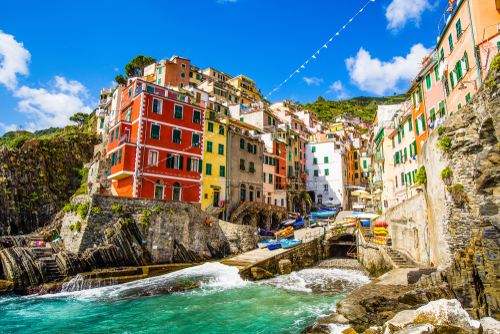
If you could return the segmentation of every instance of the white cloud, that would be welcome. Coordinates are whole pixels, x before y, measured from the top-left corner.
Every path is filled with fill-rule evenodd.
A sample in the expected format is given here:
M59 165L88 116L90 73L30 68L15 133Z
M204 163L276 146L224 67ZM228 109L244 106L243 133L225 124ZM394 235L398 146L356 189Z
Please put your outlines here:
M0 128L1 128L5 131L3 132L16 131L18 127L19 126L13 125L15 124L8 125L0 122Z
M60 127L70 124L69 117L78 112L90 113L92 110L87 89L79 82L75 80L69 80L60 76L55 76L53 81L49 82L46 86L51 88L32 88L25 86L18 87L17 74L29 75L28 65L31 56L29 52L24 48L22 43L18 43L13 36L4 33L0 30L0 58L2 67L0 69L0 83L4 85L12 92L14 97L20 99L17 107L18 111L25 114L31 121L25 123L24 128L30 131L53 126ZM15 125L7 125L0 122L0 127L6 131L10 131L18 127Z
M383 95L386 91L392 93L401 83L405 83L407 87L410 81L419 73L419 65L424 57L428 55L431 50L426 48L421 44L416 44L411 49L409 54L405 57L397 56L387 62L371 57L370 53L361 47L356 57L346 59L346 64L352 83L362 90L380 95Z
M218 0L217 2L221 3L230 2L235 2L238 0Z
M427 9L433 9L433 7L428 0L393 0L389 5L386 10L386 17L389 22L387 28L396 31L403 28L408 21L414 21L416 26L418 26L423 12ZM436 3L440 1L439 0L436 1Z
M319 86L321 82L322 83L323 83L323 79L314 77L309 78L305 77L303 77L303 79L310 87L310 85L314 85Z
M4 85L9 89L14 89L17 85L17 74L25 75L29 75L28 64L30 61L31 57L30 53L23 47L23 43L19 43L15 41L14 36L6 34L0 30L0 83Z
M340 80L338 80L328 87L330 89L325 93L336 93L337 98L338 100L342 100L348 97L349 95L349 93Z
M119 69L115 67L114 70L114 71L119 72Z

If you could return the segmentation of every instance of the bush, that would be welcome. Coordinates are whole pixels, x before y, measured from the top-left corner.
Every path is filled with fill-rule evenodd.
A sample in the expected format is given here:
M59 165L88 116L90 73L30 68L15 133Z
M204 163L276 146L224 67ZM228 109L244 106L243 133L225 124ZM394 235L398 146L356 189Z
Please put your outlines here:
M81 226L81 222L78 221L75 225L74 228L74 230L80 232Z
M142 217L140 224L143 226L147 226L146 227L150 225L150 222L148 218L146 217Z
M68 203L64 206L63 211L67 213L70 212L76 211L78 207L78 205L72 205Z
M425 166L421 166L423 167L420 167L415 175L415 182L418 184L426 184L427 182Z
M159 214L161 211L161 206L157 206L154 210L155 213Z
M133 224L136 222L131 218L123 218L123 220L124 220L126 224Z
M80 205L79 204L77 211L81 218L84 219L86 216L88 212L89 208L89 204L88 203L84 203Z
M438 130L438 134L439 136L443 135L444 131L445 133L445 128L443 127L439 127Z
M177 212L171 208L168 208L169 213L174 214Z
M442 179L449 178L453 178L453 173L450 167L447 167L441 171L440 176Z
M443 137L440 137L438 146L441 150L445 151L450 149L451 145L451 138L445 135L441 136Z
M113 205L112 208L112 210L119 214L122 214L123 213L123 209L121 205L117 204L118 205Z
M453 200L456 204L460 205L464 205L467 201L467 197L464 192L464 188L462 184L456 184L451 187L446 188L451 194Z
M25 142L29 140L28 136L24 135L21 136L16 138L12 140L9 146L10 149L19 149L23 146Z
M146 209L143 210L143 215L147 217L149 217L151 215L151 211L150 211Z
M73 224L69 226L68 229L69 231L73 231L75 228L75 227Z
M95 214L99 214L101 213L101 209L99 207L96 207L92 208L92 210Z

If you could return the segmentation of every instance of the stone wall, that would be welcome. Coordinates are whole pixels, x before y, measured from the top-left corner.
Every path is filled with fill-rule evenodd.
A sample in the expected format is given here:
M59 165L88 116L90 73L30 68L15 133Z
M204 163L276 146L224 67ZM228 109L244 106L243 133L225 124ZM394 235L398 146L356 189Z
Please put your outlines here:
M52 139L41 140L37 139L26 142L20 149L4 150L0 152L0 235L28 234L50 222L53 217L62 207L80 186L80 177L74 168L81 168L83 164L92 158L93 146L96 142L96 138L87 134L71 133Z
M110 164L108 160L103 159L99 160L96 160L91 163L89 167L87 182L87 188L89 194L98 194L111 195L110 190L108 190L112 185L111 180L107 180L107 172L110 168Z
M258 242L262 241L270 237L263 237L259 235L258 231L255 227L251 226L236 224L219 220L219 224L229 243L230 247L230 253L234 254L242 252L246 252L256 248Z

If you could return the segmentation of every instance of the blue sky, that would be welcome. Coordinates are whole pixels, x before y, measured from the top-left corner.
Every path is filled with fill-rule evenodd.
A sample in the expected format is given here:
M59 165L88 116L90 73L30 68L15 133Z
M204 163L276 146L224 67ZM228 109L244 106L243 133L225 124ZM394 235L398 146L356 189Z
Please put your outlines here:
M191 59L192 63L202 68L212 67L232 75L244 74L254 80L265 95L272 91L317 51L365 5L369 0L330 1L266 0L186 0L180 1L162 1L141 7L137 1L123 1L119 3L50 1L4 2L0 14L0 135L20 125L29 130L69 124L68 117L78 111L89 112L95 108L100 89L110 86L115 76L124 72L124 66L135 56L141 54L161 59L175 54ZM412 77L419 71L418 63L436 43L438 22L447 1L411 0L374 0L319 53L268 98L272 101L290 99L304 103L315 101L319 95L334 100L358 96L380 96L406 92Z

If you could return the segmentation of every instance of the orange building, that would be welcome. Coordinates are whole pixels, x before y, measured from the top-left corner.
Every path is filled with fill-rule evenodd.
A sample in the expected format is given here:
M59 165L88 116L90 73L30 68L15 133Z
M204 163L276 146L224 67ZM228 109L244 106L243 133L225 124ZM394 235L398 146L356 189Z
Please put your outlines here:
M191 67L189 59L184 58L177 56L173 56L170 60L164 59L158 62L145 67L144 72L144 79L149 82L151 82L164 87L174 86L182 88L187 87L190 82L190 71Z
M201 189L203 140L205 117L205 107L191 97L139 79L129 80L129 84L123 92L119 120L109 131L109 138L107 155L111 160L111 169L108 178L112 180L113 192L117 196L165 199L201 203Z
M416 150L418 155L428 135L427 118L425 110L425 100L423 99L422 84L422 71L417 77L408 90L406 94L410 94L412 103L412 120L414 123L415 140L417 144Z

